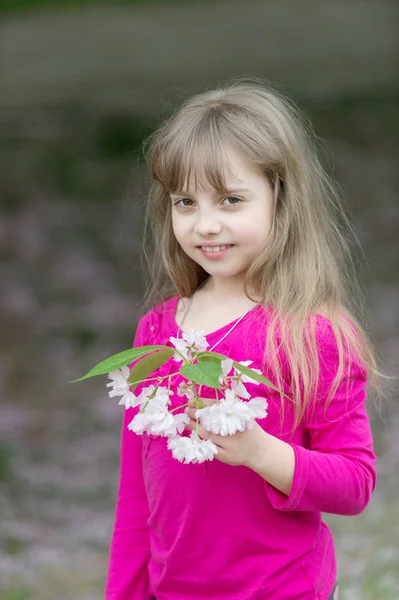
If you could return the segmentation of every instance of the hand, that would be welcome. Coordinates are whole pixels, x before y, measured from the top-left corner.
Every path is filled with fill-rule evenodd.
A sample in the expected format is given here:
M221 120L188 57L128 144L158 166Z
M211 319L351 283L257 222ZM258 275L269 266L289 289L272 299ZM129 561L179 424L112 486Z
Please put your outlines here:
M260 425L255 420L255 426L242 432L238 431L233 435L222 436L217 434L210 433L198 423L198 434L201 439L206 440L211 440L218 448L218 452L215 456L215 458L226 464L235 466L242 465L250 468L254 468L256 457L258 456L260 447L265 443L265 439L267 435ZM196 408L194 404L185 408L185 412L190 418L190 424L185 426L191 430L196 430L196 421L195 416ZM217 402L214 399L201 397L201 402L209 406Z

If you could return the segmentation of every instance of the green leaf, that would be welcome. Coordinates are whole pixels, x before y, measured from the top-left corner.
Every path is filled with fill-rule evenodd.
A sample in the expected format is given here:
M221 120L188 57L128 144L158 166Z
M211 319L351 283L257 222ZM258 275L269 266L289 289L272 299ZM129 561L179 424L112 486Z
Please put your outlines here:
M222 371L220 363L212 362L207 359L205 361L201 361L195 364L183 365L180 370L181 375L193 382L213 388L220 388L219 380L219 376L222 375Z
M241 364L237 361L233 361L233 366L239 371L245 374L255 380L268 386L277 391L280 391L265 377L257 373L250 368ZM219 353L215 352L211 352L203 351L205 352L198 353L196 357L197 359L202 361L207 360L213 360L216 362L227 359L228 357Z
M202 359L209 360L218 358L219 360L223 360L229 358L229 357L219 353L211 351L204 351L196 354L196 358L199 360L204 360Z
M276 387L265 377L255 372L251 369L239 363L234 361L233 366L238 370L242 372L250 377L255 380L265 384L266 385L277 391L279 391L277 387Z
M113 355L98 364L90 370L87 374L80 378L72 381L72 383L80 381L94 376L106 374L129 364L141 356L145 355L156 350L162 350L169 347L166 346L157 345L153 346L142 346L129 349Z
M200 353L202 354L197 354L196 357L200 362L210 361L214 362L220 365L221 359L214 356L203 354L205 353ZM224 357L222 358L226 358L228 357Z
M128 381L131 385L132 392L134 391L138 384L159 367L169 360L171 356L175 353L175 349L170 348L152 353L147 355L135 364L131 370Z

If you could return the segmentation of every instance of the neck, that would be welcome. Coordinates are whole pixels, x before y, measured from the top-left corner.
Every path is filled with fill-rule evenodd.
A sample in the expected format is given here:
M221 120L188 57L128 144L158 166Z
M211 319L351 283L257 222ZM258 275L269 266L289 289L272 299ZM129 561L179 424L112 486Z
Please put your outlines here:
M216 279L210 275L201 288L214 298L216 299L237 298L243 298L245 295L243 287L243 282L242 278L238 280L232 278Z

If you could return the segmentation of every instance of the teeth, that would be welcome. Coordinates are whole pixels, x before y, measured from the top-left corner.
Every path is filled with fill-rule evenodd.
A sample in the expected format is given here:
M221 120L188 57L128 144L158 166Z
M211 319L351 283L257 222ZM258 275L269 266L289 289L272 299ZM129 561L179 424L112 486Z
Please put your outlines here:
M216 246L212 247L200 247L206 252L217 252L221 250L223 250L229 247L230 246Z

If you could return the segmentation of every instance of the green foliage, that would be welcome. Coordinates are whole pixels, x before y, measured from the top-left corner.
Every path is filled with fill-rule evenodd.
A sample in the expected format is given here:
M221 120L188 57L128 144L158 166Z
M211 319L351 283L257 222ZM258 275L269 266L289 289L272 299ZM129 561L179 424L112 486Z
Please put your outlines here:
M278 391L278 389L265 377L255 372L248 367L236 361L233 361L233 367L244 374L261 383L263 383L269 387ZM197 359L202 361L207 360L213 360L218 359L223 360L228 357L216 352L211 352L205 351L197 354Z
M210 361L200 361L194 364L183 365L180 370L180 373L189 380L202 385L213 388L220 388L219 378L222 374L222 370L219 362Z
M0 600L31 600L32 597L29 591L25 588L11 588L5 589L0 591Z
M77 382L94 376L106 374L129 364L144 355L144 357L133 366L129 376L129 381L133 392L137 385L163 364L168 361L175 352L175 349L164 346L142 346L123 351L111 356L95 366L86 375L72 382ZM222 354L204 351L197 353L196 358L198 362L194 364L186 364L181 367L180 372L183 377L198 384L220 389L219 378L223 373L221 366L221 361L228 358ZM279 391L267 378L234 360L232 365L239 371L255 380Z
M149 354L136 363L131 370L128 382L131 384L131 388L133 393L139 382L143 380L171 358L175 351L171 348L166 348L163 350Z
M156 345L154 346L143 346L138 348L134 348L126 350L111 356L98 364L82 377L76 380L72 381L72 383L80 381L92 377L105 374L118 369L129 364L140 357L156 350L164 350L165 346L160 346Z

